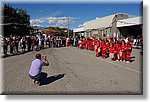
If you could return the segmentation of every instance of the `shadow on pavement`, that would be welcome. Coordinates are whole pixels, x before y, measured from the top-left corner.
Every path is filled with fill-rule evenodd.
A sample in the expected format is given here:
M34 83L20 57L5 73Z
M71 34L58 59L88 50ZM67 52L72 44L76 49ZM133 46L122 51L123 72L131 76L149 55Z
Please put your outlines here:
M131 56L133 57L129 57L132 59L137 58L135 56Z
M41 84L41 87L43 85L47 85L51 83L64 77L66 75L64 74L59 74L57 75L56 75L48 77L44 80L43 81Z

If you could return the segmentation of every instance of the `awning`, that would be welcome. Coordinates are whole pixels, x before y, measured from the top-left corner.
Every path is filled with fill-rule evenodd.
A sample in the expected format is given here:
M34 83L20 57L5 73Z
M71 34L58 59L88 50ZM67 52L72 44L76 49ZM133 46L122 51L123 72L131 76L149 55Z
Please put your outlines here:
M143 24L142 19L142 17L140 16L138 17L136 17L122 20L118 20L117 23L117 27L121 27L130 26L139 25Z

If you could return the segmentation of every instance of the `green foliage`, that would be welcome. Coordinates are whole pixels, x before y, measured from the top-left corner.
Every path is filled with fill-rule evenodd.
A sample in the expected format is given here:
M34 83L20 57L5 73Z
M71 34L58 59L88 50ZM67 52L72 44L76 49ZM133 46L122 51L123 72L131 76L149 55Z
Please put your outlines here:
M27 14L26 10L25 10L18 8L14 8L8 4L5 4L3 7L3 13L4 17L3 15L4 30L4 36L10 36L11 34L15 34L20 36L24 35L29 34L30 26L30 15Z

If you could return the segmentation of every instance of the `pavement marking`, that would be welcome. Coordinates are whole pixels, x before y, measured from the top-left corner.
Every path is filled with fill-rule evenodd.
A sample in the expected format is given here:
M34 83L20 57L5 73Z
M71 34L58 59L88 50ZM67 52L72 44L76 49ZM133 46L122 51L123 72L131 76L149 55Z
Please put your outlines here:
M119 66L128 70L141 74L142 72L135 70L134 69L123 66L112 62L104 60L105 59L99 59L101 60L114 65ZM77 51L73 50L73 51L81 53L94 58L98 58L97 57L90 55L80 51Z

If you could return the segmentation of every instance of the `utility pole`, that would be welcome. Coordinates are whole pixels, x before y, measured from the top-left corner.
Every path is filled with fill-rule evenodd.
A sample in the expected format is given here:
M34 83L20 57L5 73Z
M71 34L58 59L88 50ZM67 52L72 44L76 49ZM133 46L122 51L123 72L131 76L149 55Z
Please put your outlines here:
M67 23L68 29L68 39L69 37L69 17L67 17L68 23L67 21L68 25Z

